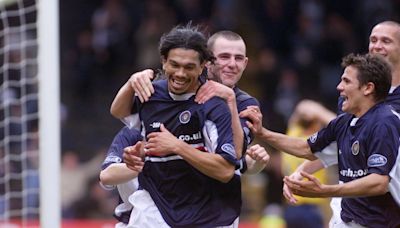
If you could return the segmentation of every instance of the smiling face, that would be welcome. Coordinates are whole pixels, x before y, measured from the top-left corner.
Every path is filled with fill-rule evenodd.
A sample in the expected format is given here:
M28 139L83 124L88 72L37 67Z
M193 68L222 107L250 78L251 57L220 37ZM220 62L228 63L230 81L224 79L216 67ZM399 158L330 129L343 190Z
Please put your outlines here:
M181 94L186 93L195 92L199 86L198 78L201 73L203 69L205 64L200 62L199 53L191 49L176 48L170 50L167 57L162 59L163 68L168 78L168 87L169 91L175 94Z
M364 104L366 104L365 98L368 93L366 84L361 86L357 76L359 72L357 68L350 65L346 67L342 76L341 75L341 80L336 89L340 92L340 95L344 100L342 104L342 111L356 115L358 117L362 115L364 110Z
M208 64L209 78L219 82L229 87L233 88L240 79L247 65L248 59L246 56L246 48L244 43L242 39L236 40L229 40L223 37L218 37L215 42L211 48L214 55L216 59L214 63L209 65Z
M392 66L396 66L400 64L400 27L394 24L386 23L382 23L375 26L371 32L369 42L369 53L374 54L378 54L384 57Z

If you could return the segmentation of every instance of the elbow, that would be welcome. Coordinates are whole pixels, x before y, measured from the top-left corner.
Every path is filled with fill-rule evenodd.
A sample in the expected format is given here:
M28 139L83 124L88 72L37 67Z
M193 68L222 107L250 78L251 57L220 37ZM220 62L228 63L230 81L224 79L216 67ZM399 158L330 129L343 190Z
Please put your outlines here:
M388 185L381 185L377 187L376 191L376 195L382 195L386 194L389 190L388 189Z
M313 161L317 159L317 157L312 153L308 153L303 155L300 157L311 161Z
M100 181L101 183L106 186L107 185L112 185L114 184L112 180L113 178L108 173L103 170L103 171L100 172L100 177L99 175Z
M382 195L386 194L389 190L389 178L387 178L389 177L385 178L381 181L380 180L379 184L375 187L376 195Z
M221 172L221 174L218 178L219 181L223 183L227 183L232 179L234 175L235 168L236 167L232 166L228 168L227 168L225 172Z
M117 109L112 105L110 109L110 114L114 117L118 119L122 119L124 116L119 113Z

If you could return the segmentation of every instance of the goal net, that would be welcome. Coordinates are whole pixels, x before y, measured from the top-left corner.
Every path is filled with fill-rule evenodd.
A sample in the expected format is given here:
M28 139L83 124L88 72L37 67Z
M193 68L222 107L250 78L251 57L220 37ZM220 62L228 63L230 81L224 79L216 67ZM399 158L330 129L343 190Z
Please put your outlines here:
M42 13L49 11L57 15L56 1L40 0L0 0L0 158L0 227L9 226L15 223L24 227L34 224L44 227L58 227L59 220L58 187L59 140L58 119L58 49L56 32L50 29L54 26L49 17ZM42 20L47 20L48 34L44 36ZM43 42L47 42L46 48L44 48ZM39 4L48 4L43 7ZM46 67L47 63L53 66ZM58 19L54 19L58 24Z

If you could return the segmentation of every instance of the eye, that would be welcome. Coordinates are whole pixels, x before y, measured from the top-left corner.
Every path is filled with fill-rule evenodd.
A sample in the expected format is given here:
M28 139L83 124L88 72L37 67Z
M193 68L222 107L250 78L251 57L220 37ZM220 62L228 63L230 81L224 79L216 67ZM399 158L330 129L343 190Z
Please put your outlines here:
M223 55L219 55L218 58L222 60L229 60L230 59L230 55L224 54Z
M192 71L195 67L196 66L188 65L190 66L185 66L185 70Z
M383 43L388 44L392 42L390 39L386 38L384 40L383 38Z
M172 68L178 68L179 66L179 65L173 62L171 62L170 65Z
M237 62L243 62L245 59L245 57L243 56L236 56L235 59Z

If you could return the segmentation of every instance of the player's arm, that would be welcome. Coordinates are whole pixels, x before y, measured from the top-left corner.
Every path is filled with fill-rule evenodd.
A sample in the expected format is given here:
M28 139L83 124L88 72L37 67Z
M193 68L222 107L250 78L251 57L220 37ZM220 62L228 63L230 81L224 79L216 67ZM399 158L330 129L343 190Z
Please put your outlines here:
M323 106L319 103L312 100L308 100L306 99L301 101L296 105L296 106L295 110L291 116L289 120L289 125L298 123L300 121L317 121L321 123L326 126L329 122L336 118L336 114Z
M239 159L242 155L244 140L244 135L242 127L240 121L237 106L235 93L233 89L220 83L210 80L208 80L199 90L196 95L195 101L201 104L203 104L211 98L215 96L220 97L225 100L228 105L232 118L232 122L233 138L235 146L236 155Z
M116 185L124 183L137 177L138 173L138 172L132 170L127 167L125 163L113 163L106 168L100 172L100 180L103 185Z
M140 72L134 73L124 85L120 89L114 99L112 103L110 111L113 116L120 119L130 115L134 100L133 98L136 94L142 102L148 101L149 97L154 93L154 89L150 80L154 78L154 73L152 69L147 69Z
M247 123L248 126L255 135L260 139L264 141L276 149L292 155L310 160L315 160L316 158L312 152L307 142L305 139L288 136L280 133L271 131L267 129L262 126L262 114L258 106L250 106L245 110L243 110L240 114L241 117L251 119Z
M204 174L221 182L226 183L233 177L234 173L235 165L229 162L219 154L203 152L180 140L170 133L162 124L160 128L160 132L153 132L148 135L148 139L145 148L146 154L161 156L164 156L172 153L176 154L180 156L191 165Z
M126 127L124 127L116 134L107 152L107 155L102 165L102 170L100 173L100 181L104 186L121 184L133 179L133 178L137 177L138 173L141 169L134 171L130 170L124 162L123 157L123 152L126 147L134 149L139 154L140 151L137 145L141 145L141 137L140 132L134 129L130 129ZM139 168L143 167L142 163ZM129 146L134 144L134 146Z
M363 197L380 195L384 194L388 191L388 187L390 179L388 175L382 175L374 173L368 175L363 177L343 184L339 184L331 185L321 184L318 179L311 175L305 172L301 172L302 177L306 178L306 180L299 181L285 177L284 181L294 194L307 197Z

